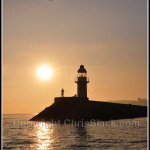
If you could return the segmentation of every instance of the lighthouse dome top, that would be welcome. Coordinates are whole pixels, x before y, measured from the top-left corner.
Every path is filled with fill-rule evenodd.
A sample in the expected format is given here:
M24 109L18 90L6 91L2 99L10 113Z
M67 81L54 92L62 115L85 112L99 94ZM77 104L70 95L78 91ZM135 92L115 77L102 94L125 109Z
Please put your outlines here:
M87 73L86 68L85 70L84 65L80 65L80 67L77 72L80 73Z

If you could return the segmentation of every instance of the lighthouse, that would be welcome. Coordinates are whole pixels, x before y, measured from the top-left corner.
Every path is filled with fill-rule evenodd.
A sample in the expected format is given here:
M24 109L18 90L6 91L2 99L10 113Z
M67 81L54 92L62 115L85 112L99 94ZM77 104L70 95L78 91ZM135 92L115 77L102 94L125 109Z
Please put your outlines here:
M78 74L77 75L77 79L76 77L75 83L77 83L77 97L86 98L87 98L87 83L89 83L89 79L87 77L87 72L85 68L84 69L84 65L80 65L80 67L77 72Z

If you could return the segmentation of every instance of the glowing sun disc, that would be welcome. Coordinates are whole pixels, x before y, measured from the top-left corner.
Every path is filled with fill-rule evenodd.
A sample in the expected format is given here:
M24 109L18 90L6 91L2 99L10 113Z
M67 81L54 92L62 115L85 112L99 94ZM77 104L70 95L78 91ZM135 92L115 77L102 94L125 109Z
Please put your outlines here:
M43 65L39 67L37 71L37 76L38 74L39 79L44 80L48 80L52 78L53 74L53 69L47 65Z

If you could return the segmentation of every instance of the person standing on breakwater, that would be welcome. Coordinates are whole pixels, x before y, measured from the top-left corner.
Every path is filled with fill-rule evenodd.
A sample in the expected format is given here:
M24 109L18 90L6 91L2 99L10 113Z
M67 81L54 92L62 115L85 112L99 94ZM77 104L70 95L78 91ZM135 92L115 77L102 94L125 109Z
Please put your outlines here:
M64 97L64 89L62 87L61 93L61 97Z

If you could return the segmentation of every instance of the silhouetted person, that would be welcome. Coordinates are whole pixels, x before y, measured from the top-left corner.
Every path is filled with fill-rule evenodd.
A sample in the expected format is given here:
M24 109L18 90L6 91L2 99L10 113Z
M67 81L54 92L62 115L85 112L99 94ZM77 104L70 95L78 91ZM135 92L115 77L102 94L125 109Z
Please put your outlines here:
M61 97L64 97L64 89L62 87L61 93Z

